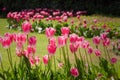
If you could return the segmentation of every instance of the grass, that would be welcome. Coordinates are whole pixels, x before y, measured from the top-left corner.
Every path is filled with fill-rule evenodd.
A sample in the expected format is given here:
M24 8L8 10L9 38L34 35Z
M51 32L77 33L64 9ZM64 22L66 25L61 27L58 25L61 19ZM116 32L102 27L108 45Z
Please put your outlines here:
M120 27L119 21L120 23L120 18L113 18L101 16L81 16L81 19L84 19L85 18L89 24L92 24L93 20L93 19L97 19L99 22L98 21L99 25L108 24L108 26L113 27ZM46 36L43 34L34 33L30 33L29 36L36 36L37 38L37 47L36 45L37 50L36 55L40 56L42 62L42 56L48 53L47 50L47 46L48 42ZM8 32L13 33L17 33L20 31L10 30L5 27L8 25L8 24L6 19L0 19L0 35L4 35L4 33ZM1 44L0 47L0 52L2 56L3 64L5 67L6 68L7 68L9 63L8 64L7 54L6 50L2 48ZM13 61L17 61L15 62L17 63L19 59L15 54L15 44L14 42L11 46L12 55L13 57ZM97 58L93 58L96 56L94 55L92 55L93 59L94 62L97 63ZM71 57L70 58L72 63L74 61L74 57ZM57 50L56 56L59 57L59 53L58 51L60 50ZM75 22L80 22L76 20L78 19L72 18L70 20L74 19ZM89 38L88 40L90 41L91 45L93 45L91 40ZM83 49L82 52L83 56L85 54ZM102 52L103 52L103 47L100 47ZM71 56L72 56L74 55L69 52ZM114 56L116 55L111 54ZM119 58L120 58L120 57L116 56Z

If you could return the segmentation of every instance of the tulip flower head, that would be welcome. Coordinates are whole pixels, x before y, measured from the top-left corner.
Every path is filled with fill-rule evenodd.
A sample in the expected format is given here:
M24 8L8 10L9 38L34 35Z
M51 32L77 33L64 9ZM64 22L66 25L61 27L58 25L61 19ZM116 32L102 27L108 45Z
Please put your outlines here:
M22 25L22 29L25 34L28 34L31 30L32 26L30 22L24 22Z
M100 37L98 36L94 37L93 38L93 42L95 45L99 45L100 43Z
M73 67L73 68L70 69L70 72L72 76L77 77L79 76L79 72L78 69Z
M114 64L117 62L117 58L113 58L115 57L111 58L111 63Z
M48 38L49 38L53 37L56 31L54 28L50 27L48 28L46 28L45 33Z
M47 65L49 60L48 55L44 55L46 56L43 56L43 61L45 65Z
M34 46L36 45L36 41L37 41L35 36L33 36L28 39L29 45Z
M61 47L65 46L67 41L67 38L64 36L59 36L58 39L58 46Z
M96 49L94 51L96 56L100 57L101 55L101 54L100 50Z
M70 30L68 27L62 27L61 29L62 35L67 36L68 37Z

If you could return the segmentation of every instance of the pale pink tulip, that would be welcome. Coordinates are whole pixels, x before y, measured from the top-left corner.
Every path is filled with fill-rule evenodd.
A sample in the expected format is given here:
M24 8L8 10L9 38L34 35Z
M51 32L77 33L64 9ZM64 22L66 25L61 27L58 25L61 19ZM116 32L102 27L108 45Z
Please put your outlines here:
M79 76L79 72L77 68L74 67L70 69L70 72L72 76L77 77Z
M37 56L35 56L35 61L37 65L39 64L40 60L41 59Z
M61 47L65 46L67 41L67 38L64 36L59 36L58 39L58 46Z

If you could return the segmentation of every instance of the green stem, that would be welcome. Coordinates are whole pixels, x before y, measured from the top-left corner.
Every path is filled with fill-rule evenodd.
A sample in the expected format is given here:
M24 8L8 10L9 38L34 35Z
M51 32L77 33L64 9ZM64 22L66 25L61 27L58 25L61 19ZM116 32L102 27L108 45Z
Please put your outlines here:
M107 61L108 57L107 59L107 54L104 46L105 57Z
M55 58L55 54L54 57L54 62L55 74L56 72L56 65Z
M66 63L66 56L64 47L62 47L63 54L65 65Z
M60 56L60 62L61 60L61 54L62 56L61 52L61 48L59 48Z
M89 66L89 62L86 50L85 48L85 52L87 63Z

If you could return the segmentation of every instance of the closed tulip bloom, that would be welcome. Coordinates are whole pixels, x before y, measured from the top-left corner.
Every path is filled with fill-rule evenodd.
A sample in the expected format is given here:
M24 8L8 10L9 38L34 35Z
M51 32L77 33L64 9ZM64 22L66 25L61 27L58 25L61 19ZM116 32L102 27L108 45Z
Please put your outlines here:
M56 40L53 36L51 39L50 37L49 44L51 44L55 45L56 44Z
M101 54L100 50L96 49L94 51L96 56L100 57L101 55Z
M89 43L88 41L83 41L81 45L82 45L82 48L88 48L90 44Z
M77 68L74 67L70 69L70 72L72 76L77 77L79 76L79 72Z
M103 40L103 46L109 46L110 44L110 39L109 38L105 38L107 39Z
M27 48L28 54L30 55L35 53L36 51L36 47L33 47L29 45Z
M16 55L19 57L21 57L23 54L21 49L16 48Z
M12 41L11 40L9 37L3 37L2 40L2 46L6 49L10 47Z
M77 35L73 33L73 34L70 35L70 43L75 43L78 39L78 35Z
M105 32L101 34L100 35L101 39L104 40L107 38L107 33Z
M35 64L35 59L31 56L30 55L29 60L30 64L33 65Z
M22 29L24 33L28 34L31 30L32 26L30 22L24 22L22 25Z
M73 53L77 52L78 46L80 46L76 43L74 44L70 43L70 51Z
M92 47L88 47L88 53L91 54L93 53L93 48Z
M117 58L113 58L115 57L111 58L111 63L114 64L117 62Z
M47 65L49 60L48 55L44 55L46 56L43 56L43 62L46 66Z
M11 42L13 41L13 34L9 33L5 33L4 37L5 35L5 37L9 37Z
M37 56L35 56L35 63L38 65L40 61L40 58Z
M35 46L37 41L35 36L33 36L28 39L29 45L34 46Z
M54 28L50 27L48 28L46 28L45 32L47 37L49 38L53 37L56 31Z
M58 46L61 47L65 46L67 41L67 38L64 36L59 36L58 39Z
M23 45L26 41L27 36L24 34L19 33L19 34L14 35L14 41L17 42L21 42Z
M47 48L49 53L49 54L54 55L56 51L57 46L54 44L49 44Z
M62 35L67 36L69 35L70 31L69 27L62 27L61 29Z
M93 38L93 42L95 45L99 45L100 43L100 37L98 36L94 37Z

